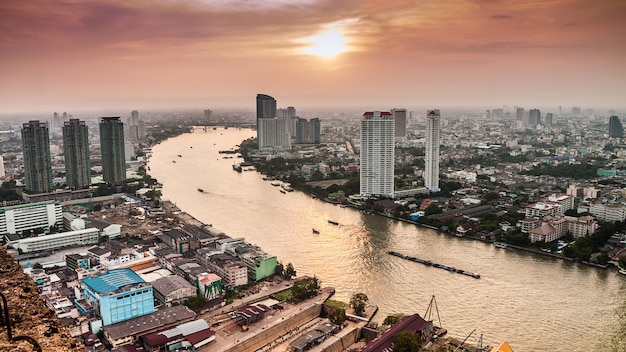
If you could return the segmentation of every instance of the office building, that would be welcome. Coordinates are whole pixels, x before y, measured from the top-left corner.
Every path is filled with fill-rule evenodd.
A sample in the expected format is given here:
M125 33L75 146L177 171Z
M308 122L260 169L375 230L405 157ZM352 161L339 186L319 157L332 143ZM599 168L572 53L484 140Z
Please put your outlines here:
M276 100L272 97L268 95L262 94L257 94L256 101L257 107L256 105L257 130L258 128L259 119L266 118L272 118L277 117Z
M541 119L541 114L539 109L532 109L529 111L528 124L531 126L536 126L540 123Z
M67 186L72 189L78 189L87 188L90 184L91 179L88 129L84 122L77 119L72 119L65 122L62 131L65 162L66 180Z
M25 188L32 193L44 193L49 191L53 188L51 160L49 138L49 132L47 124L37 120L33 120L26 123L24 123L21 131L22 137L22 149L24 162L25 180Z
M205 124L208 124L212 122L212 119L213 115L212 110L208 109L205 109L204 112L204 120Z
M552 113L547 113L545 116L545 126L552 126L553 122L554 114Z
M296 127L296 143L301 144L316 144L320 143L321 133L321 124L319 119L315 118L308 120L300 118L297 118Z
M395 124L393 114L389 112L373 111L375 112L365 112L362 117L360 134L361 140L360 163L360 194L368 196L381 196L390 198L394 198L394 160L395 152L394 148L395 144L394 137Z
M624 136L624 129L622 124L618 116L610 116L609 123L609 137L612 138L623 138Z
M89 229L78 230L32 237L21 238L18 234L13 235L9 234L4 236L7 243L12 247L19 250L23 253L57 250L75 246L84 246L97 244L100 239L101 233L97 228L87 228Z
M439 185L440 138L440 112L437 108L436 110L427 110L427 120L426 142L425 155L425 170L424 174L425 186L430 192L437 192L440 190Z
M406 109L402 108L396 108L391 111L394 117L395 125L395 142L402 143L406 142L406 132L407 118Z
M124 126L119 117L102 117L99 125L101 149L102 169L104 182L111 185L115 185L123 183L126 179L124 137Z
M131 111L131 115L128 119L127 128L127 134L128 138L132 141L137 141L145 139L146 135L146 130L144 121L140 119L139 114L140 113L136 110Z
M523 121L524 115L524 108L518 107L516 109L516 120L519 121Z
M127 268L121 269L110 270L105 274L91 278L85 278L82 282L83 293L93 303L100 315L104 326L113 324L152 313L154 312L154 304L153 289L151 284L147 283L136 274L133 270Z

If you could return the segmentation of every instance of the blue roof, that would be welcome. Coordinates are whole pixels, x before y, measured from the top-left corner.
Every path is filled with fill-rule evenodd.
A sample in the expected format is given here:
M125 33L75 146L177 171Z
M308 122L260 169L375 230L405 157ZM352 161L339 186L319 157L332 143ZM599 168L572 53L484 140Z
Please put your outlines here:
M122 269L117 269L111 270L104 274L96 277L83 279L83 283L89 287L95 292L100 293L112 292L128 285L135 285L146 282L132 270L128 268L124 268Z

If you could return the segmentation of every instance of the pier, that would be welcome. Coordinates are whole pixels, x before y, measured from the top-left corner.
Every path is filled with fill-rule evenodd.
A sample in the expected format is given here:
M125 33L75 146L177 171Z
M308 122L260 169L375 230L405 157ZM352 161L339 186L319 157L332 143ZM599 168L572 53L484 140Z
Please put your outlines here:
M430 266L452 272L472 277L476 279L480 279L480 274L456 268L441 264L431 262L431 261L405 255L398 252L392 251L388 251L388 254L407 260L422 264L428 266Z

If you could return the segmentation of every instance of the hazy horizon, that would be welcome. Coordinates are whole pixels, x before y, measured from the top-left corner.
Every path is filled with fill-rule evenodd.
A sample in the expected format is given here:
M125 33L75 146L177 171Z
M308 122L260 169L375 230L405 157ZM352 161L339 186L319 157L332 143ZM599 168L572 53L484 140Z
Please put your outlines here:
M626 108L626 46L622 43L626 37L626 2L619 0L594 1L586 0L524 0L513 3L496 0L425 0L418 3L408 0L389 1L383 0L272 0L253 2L240 0L126 1L33 0L26 2L4 2L0 4L0 114L61 111L212 109L253 109L257 92L276 97L279 107L349 107L469 106L495 108L505 105L529 108L550 106Z

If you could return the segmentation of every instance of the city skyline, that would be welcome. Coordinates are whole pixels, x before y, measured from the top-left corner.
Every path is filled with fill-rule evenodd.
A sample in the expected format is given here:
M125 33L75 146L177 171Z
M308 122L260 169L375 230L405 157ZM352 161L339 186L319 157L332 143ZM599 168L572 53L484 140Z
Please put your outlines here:
M266 92L293 106L464 106L581 106L622 108L626 75L623 65L626 49L621 43L626 34L626 3L615 0L599 2L575 0L525 1L510 3L495 0L427 1L422 2L369 0L365 1L280 0L256 2L203 0L148 2L96 2L38 0L0 4L1 52L0 113L104 109L110 108L144 110L219 107L250 107L250 97ZM374 81L379 89L370 89Z

